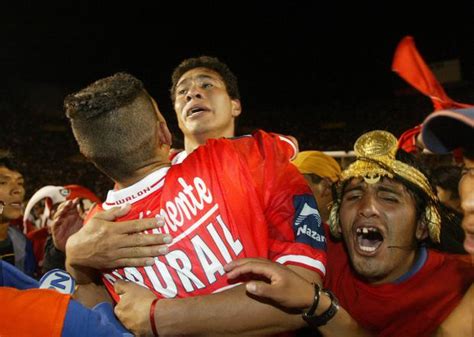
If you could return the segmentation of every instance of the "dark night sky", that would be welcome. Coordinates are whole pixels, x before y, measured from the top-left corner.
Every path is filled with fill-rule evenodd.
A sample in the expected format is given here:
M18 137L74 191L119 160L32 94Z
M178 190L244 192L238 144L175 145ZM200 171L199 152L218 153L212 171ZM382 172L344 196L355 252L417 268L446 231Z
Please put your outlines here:
M244 106L257 109L268 104L286 107L310 106L318 102L348 97L388 96L395 87L405 85L390 70L392 55L397 42L407 34L413 35L420 51L428 62L460 57L464 77L471 81L474 76L474 12L472 3L452 0L439 7L431 5L414 5L415 1L373 1L368 4L350 4L339 1L333 4L316 1L255 1L259 5L242 2L212 1L189 4L180 2L166 5L162 2L136 1L125 6L90 2L43 7L33 2L26 2L13 8L4 4L0 16L2 47L0 51L1 71L10 90L29 90L21 86L26 82L45 83L62 88L66 91L75 90L96 79L124 69L141 78L166 109L170 108L167 93L171 71L183 58L204 54L215 55L227 63L239 77Z

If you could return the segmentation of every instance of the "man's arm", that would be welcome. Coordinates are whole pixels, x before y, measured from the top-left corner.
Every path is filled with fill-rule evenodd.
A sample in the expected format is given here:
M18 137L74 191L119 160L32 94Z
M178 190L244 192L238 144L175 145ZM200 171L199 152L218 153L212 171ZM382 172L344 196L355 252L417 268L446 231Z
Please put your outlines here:
M159 336L176 335L213 336L249 336L273 334L297 329L305 325L300 313L280 307L264 299L249 296L244 285L239 285L231 289L214 294L178 299L167 299L159 300L155 308L154 318ZM118 281L115 288L121 299L115 309L116 314L125 326L136 335L145 335L151 332L149 313L151 303L155 297L152 292L143 287L128 282ZM308 278L308 282L320 282L319 274L300 267L289 267L294 269L296 273L301 273L301 277Z
M472 337L474 334L474 283L469 289L459 304L443 322L433 336L434 337Z
M109 210L98 212L77 232L68 238L66 245L66 268L73 276L78 284L86 284L92 282L98 282L99 269L133 266L146 266L154 263L154 257L165 254L168 250L167 243L171 243L171 236L160 234L152 234L142 235L142 231L163 226L164 221L155 218L117 222L113 222L116 218L126 215L130 209L130 205L120 208L113 208Z
M246 283L246 290L251 294L260 298L265 298L275 302L285 307L298 310L300 318L302 312L307 312L312 305L315 297L315 292L314 285L293 272L288 267L263 259L250 259L246 258L231 262L225 268L228 273L229 279L235 279L245 275L259 276L259 280L252 280ZM350 315L344 308L340 307L335 315L324 325L318 328L324 337L338 336L367 337L372 336L369 332L362 328ZM321 315L331 306L331 300L326 294L321 293L318 306L315 311L315 315ZM262 277L267 281L261 281Z

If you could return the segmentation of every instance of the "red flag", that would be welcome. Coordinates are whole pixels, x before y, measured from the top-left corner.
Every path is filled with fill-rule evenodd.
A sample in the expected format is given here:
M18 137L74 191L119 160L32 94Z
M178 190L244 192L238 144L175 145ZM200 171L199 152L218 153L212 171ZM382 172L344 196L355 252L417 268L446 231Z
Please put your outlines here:
M432 100L435 110L439 110L453 108L465 108L472 107L472 105L465 104L456 102L449 98L443 88L425 62L416 48L413 37L407 36L401 40L396 49L393 60L392 69L395 72L407 82Z

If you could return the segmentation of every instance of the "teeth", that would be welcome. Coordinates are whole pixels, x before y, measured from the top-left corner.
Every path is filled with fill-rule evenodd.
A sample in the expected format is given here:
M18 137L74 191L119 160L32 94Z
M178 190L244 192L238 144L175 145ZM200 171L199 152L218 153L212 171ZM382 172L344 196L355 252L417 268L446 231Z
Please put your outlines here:
M376 250L376 248L375 247L359 246L361 250L368 252L372 252Z
M360 227L356 229L356 233L359 234L368 234L370 232L380 232L374 227Z

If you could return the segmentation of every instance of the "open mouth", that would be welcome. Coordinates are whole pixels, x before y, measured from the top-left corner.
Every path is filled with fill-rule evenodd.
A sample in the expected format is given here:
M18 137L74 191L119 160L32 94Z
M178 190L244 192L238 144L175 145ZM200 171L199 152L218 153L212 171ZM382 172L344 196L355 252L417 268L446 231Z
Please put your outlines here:
M187 111L186 116L187 117L193 116L203 112L209 111L210 110L206 108L201 106L196 106L191 108Z
M383 236L380 232L376 227L358 227L356 230L356 241L358 250L362 252L370 255L376 252L377 250L382 244L384 240Z
M11 203L10 203L7 205L13 208L16 208L21 209L22 207L22 203L20 202L13 202Z

